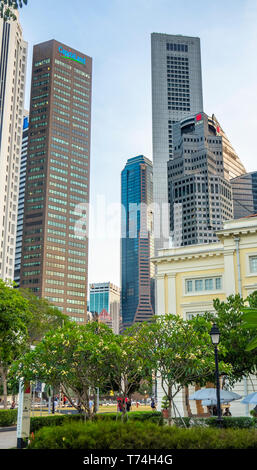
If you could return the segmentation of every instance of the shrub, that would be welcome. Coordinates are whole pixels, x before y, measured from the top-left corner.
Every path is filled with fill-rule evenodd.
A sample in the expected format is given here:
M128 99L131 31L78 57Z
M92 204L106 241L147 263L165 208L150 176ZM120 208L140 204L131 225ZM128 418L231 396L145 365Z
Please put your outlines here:
M138 412L134 411L136 412L130 412L125 414L124 419L124 421L145 421L151 422L162 425L163 424L163 420L162 413L160 412L144 412L140 411ZM116 421L122 421L122 413L104 413L102 414L100 413L94 416L94 421L111 421L109 420Z
M68 415L53 415L55 414L47 416L31 417L30 424L30 432L34 432L37 431L43 427L45 427L60 426L60 425L76 421L83 420L83 418L80 414Z
M222 423L222 427L226 429L228 428L247 429L252 428L256 428L257 426L257 419L249 417L223 417ZM217 418L212 417L206 419L206 423L211 427L218 427Z
M17 421L17 409L12 409L14 410L0 410L0 427L4 427L8 426L15 425Z
M71 422L68 424L48 428L44 427L35 433L35 437L28 447L32 449L136 449L241 449L257 449L257 431L254 429L227 429L197 428L187 429L165 426L159 426L153 423L130 421L126 423L116 422L109 420L96 422Z

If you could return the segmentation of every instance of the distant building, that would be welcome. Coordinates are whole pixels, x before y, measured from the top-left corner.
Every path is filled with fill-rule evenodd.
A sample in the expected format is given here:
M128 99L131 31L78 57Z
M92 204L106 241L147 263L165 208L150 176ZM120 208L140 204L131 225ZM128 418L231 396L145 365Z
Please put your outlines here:
M121 294L122 318L123 328L130 326L136 322L148 321L154 314L154 267L150 260L154 253L153 218L153 210L152 206L153 200L152 161L141 155L136 157L129 159L122 172L121 179L122 225L121 256L121 271L122 283Z
M237 219L243 217L247 217L252 214L257 214L257 172L250 172L252 173L247 173L231 180L233 198L234 214L234 218Z
M173 237L173 246L179 246L218 241L216 231L221 229L224 221L233 218L233 205L232 190L230 179L236 175L241 175L246 172L244 167L214 115L210 117L201 112L181 120L173 125L173 157L168 163L168 189L170 208L170 230Z
M108 325L112 329L115 334L119 334L120 330L120 325L121 321L120 314L120 288L109 282L104 283L96 283L90 284L90 299L89 304L90 320L97 320Z
M239 294L245 299L252 293L257 290L257 217L251 217L226 221L223 228L217 232L219 242L160 250L157 257L153 259L157 269L156 281L157 285L157 315L173 314L187 320L198 314L203 314L208 311L214 312L213 300L217 298L222 302L226 300L228 296ZM177 395L176 404L182 416L195 415L201 415L208 410L199 402L188 400L188 396L195 391L190 387ZM243 396L255 391L257 384L256 376L252 376L235 384L233 391ZM239 401L235 401L229 406L233 416L244 416L249 415L249 411L254 405L244 407ZM158 386L158 405L161 404L163 392L159 381Z
M23 122L22 148L21 152L20 175L19 188L18 211L17 223L16 238L15 266L14 276L14 280L18 288L20 285L20 276L21 258L22 244L23 230L24 208L25 187L26 177L27 156L28 144L29 122L29 113L25 111Z

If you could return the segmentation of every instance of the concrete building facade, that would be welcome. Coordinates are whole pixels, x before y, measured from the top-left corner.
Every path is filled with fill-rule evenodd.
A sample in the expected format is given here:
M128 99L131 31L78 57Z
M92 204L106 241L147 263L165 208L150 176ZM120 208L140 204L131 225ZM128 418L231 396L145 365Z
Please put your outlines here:
M17 21L4 21L0 18L0 278L14 280L14 275L15 253L16 225L18 209L19 185L20 159L22 142L24 101L27 57L27 44L24 40L21 26L18 17Z
M82 323L86 321L87 315L88 244L88 219L90 156L91 103L92 58L54 40L34 46L33 55L29 131L24 214L24 227L22 252L21 287L31 288L39 296L47 299L73 320Z
M203 113L197 113L181 120L173 125L173 158L168 161L168 193L170 208L170 229L172 236L172 242L174 246L188 245L200 243L207 243L218 240L216 236L216 231L222 228L223 222L233 218L232 188L230 182L230 177L235 174L240 175L245 172L245 169L221 127L215 116L210 117Z
M159 236L155 236L155 252L161 248L169 246L169 221L168 198L167 167L167 162L173 158L173 124L181 119L194 113L198 113L203 111L202 79L200 42L200 38L175 35L152 33L151 38L152 76L152 128L153 150L153 185L154 203L159 206L160 213L155 211L155 224L160 225Z
M163 250L159 250L159 256L153 259L157 269L157 315L176 314L186 320L197 314L202 314L207 311L214 311L213 299L217 298L224 302L229 295L239 294L246 299L248 295L257 290L257 216L242 219L226 221L223 229L217 232L219 243L202 244ZM195 390L191 389L182 391L176 401L182 415L195 414L201 414L207 410L193 401L188 402L187 398ZM257 385L256 376L236 384L233 390L243 396L253 392ZM231 402L231 411L233 416L244 416L249 414L250 408L240 404L240 401ZM158 402L160 406L163 393L159 382L158 387Z

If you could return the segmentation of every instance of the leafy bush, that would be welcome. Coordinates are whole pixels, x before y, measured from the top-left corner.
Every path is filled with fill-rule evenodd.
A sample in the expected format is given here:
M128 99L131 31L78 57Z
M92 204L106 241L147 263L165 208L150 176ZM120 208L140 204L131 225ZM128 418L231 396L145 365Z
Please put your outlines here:
M72 422L82 420L83 418L80 414L68 415L61 415L63 414L57 415L54 414L47 416L31 417L30 424L30 432L34 432L37 431L43 427L47 427L58 426Z
M252 428L256 428L257 426L257 419L249 417L223 417L222 423L222 427L226 429L228 428L247 429ZM217 419L213 417L206 419L206 423L211 427L216 427L218 426Z
M47 428L45 427L36 432L34 437L28 448L35 449L125 449L227 449L257 449L257 430L253 429L223 429L201 428L197 427L190 429L177 428L176 426L160 426L152 423L142 422L130 422L124 423L108 420L96 422L80 422L76 423L72 422L64 425Z
M12 409L14 410L0 410L0 427L4 427L8 426L15 425L17 421L17 409Z
M218 427L217 417L203 418L196 418L184 417L182 422L181 418L174 418L174 424L179 427L184 427L184 423L187 428L196 427L210 427L214 428ZM257 428L257 419L249 417L223 417L222 426L223 428L228 429L226 428L244 429Z
M163 424L163 420L162 413L160 412L146 412L140 411L138 412L134 411L136 412L131 412L127 413L124 417L124 421L146 421L151 422L162 425ZM116 421L122 421L122 413L104 413L102 414L100 413L94 416L94 421L111 421L109 420Z

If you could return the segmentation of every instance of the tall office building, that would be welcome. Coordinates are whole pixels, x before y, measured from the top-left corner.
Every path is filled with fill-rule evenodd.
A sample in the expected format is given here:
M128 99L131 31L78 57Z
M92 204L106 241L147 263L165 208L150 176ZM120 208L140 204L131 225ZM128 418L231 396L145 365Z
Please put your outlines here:
M120 330L120 288L109 282L99 283L90 284L90 303L89 310L92 314L95 319L97 318L100 322L107 324L112 329L115 334L119 334Z
M27 55L27 44L23 39L22 29L19 20L15 21L4 21L0 18L0 278L14 280L15 245L16 235L16 226L18 206L19 184L20 158L22 141L23 121L23 113L25 86Z
M248 217L251 215L257 214L257 172L250 172L237 177L231 180L232 190L233 195L234 217L236 219L244 217Z
M152 167L152 161L141 155L128 160L126 165L122 172L121 181L122 219L121 262L121 272L122 280L121 297L122 317L123 329L137 322L148 321L154 313L154 268L150 260L154 253L153 222L153 214L152 210L153 196Z
M75 321L82 322L86 321L87 309L88 247L88 218L87 205L89 199L90 143L91 109L91 87L92 59L77 51L54 40L34 46L33 55L29 130L24 215L24 227L22 252L21 287L31 287L37 295L47 299Z
M233 219L233 206L232 187L230 181L231 174L240 175L246 171L217 120L215 116L209 117L204 113L199 113L193 116L184 119L173 125L173 136L174 148L173 159L168 162L168 186L170 209L170 229L173 234L173 242L175 246L203 243L209 243L217 241L216 232L222 228L224 220Z
M28 144L29 122L29 114L26 110L24 113L23 125L22 146L20 168L19 194L18 203L18 211L16 233L16 240L15 261L14 280L18 288L20 285L20 277L21 257L23 230L24 207L25 187L26 178L27 156Z
M153 33L151 37L152 59L152 127L153 149L153 185L154 203L159 207L155 211L155 251L164 247L168 247L169 241L169 220L167 170L167 162L173 158L173 124L186 116L203 111L202 83L200 39L193 37ZM156 227L159 226L159 234Z

